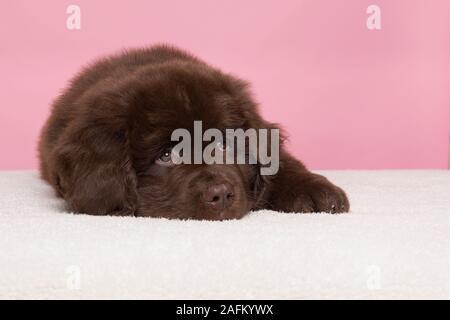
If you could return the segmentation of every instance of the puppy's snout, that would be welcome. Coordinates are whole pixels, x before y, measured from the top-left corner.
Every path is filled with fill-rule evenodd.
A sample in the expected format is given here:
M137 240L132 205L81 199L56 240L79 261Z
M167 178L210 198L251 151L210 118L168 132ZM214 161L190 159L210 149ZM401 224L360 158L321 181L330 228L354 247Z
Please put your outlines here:
M219 184L213 185L207 188L204 193L204 200L207 205L212 208L218 211L222 211L230 207L234 200L234 193L233 186L228 183L223 183Z

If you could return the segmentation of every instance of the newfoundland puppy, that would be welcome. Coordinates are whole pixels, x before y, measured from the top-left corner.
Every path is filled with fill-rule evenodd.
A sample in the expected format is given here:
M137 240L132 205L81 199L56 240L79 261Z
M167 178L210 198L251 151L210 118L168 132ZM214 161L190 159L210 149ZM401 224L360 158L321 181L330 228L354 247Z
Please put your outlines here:
M54 102L51 115L42 131L39 146L40 168L42 177L49 182L73 212L97 215L121 215L214 220L239 219L251 210L268 209L286 212L317 212L340 213L349 211L349 203L344 191L322 176L310 172L284 149L282 137L279 142L279 168L274 175L261 175L261 162L238 164L202 164L174 163L171 151L174 145L170 135L179 128L192 132L196 121L201 121L203 129L214 128L223 131L227 129L275 129L275 125L262 119L244 81L213 67L184 51L168 46L157 46L134 50L102 59L87 67L76 76L65 91Z

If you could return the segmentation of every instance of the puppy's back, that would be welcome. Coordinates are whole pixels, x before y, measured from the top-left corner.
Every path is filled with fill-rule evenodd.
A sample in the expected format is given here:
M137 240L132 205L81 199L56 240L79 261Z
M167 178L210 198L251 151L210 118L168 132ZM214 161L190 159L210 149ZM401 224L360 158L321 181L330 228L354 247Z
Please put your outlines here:
M49 160L54 147L62 133L68 126L71 121L79 114L77 109L82 107L77 103L88 90L95 93L96 88L100 88L102 82L115 83L144 67L154 64L163 63L173 60L185 60L201 62L193 56L172 46L160 45L148 48L130 50L105 58L96 61L85 68L72 79L69 85L59 97L53 102L51 114L41 132L38 149L40 164L40 171L43 178L51 182L50 176L51 170Z

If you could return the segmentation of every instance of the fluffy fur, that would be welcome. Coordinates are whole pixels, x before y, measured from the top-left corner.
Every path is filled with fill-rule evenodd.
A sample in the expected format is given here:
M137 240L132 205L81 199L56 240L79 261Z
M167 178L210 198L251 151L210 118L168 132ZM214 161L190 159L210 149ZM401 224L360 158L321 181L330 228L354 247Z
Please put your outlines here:
M280 170L274 176L260 176L258 165L165 165L159 159L171 145L170 137L173 129L182 128L192 130L194 121L202 120L204 129L215 128L222 130L226 128L275 128L276 126L262 119L244 81L212 67L186 52L165 45L149 48L133 50L97 61L76 76L62 95L54 102L51 115L42 131L39 147L41 174L67 202L73 212L99 215L127 215L217 220L239 218L251 210L264 208L287 212L346 212L350 208L345 192L322 176L312 173L280 146ZM217 193L224 202L219 206L214 201Z

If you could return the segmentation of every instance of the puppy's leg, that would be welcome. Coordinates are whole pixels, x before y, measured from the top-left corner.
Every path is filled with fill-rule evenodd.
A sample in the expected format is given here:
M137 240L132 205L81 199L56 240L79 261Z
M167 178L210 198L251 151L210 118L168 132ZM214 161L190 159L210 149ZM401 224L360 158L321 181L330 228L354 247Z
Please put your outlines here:
M286 212L317 212L340 213L349 211L349 202L345 193L342 189L336 186L323 176L309 172L303 165L303 164L288 154L283 152L280 161L280 168L276 176L272 177L267 201L270 208L274 210Z

